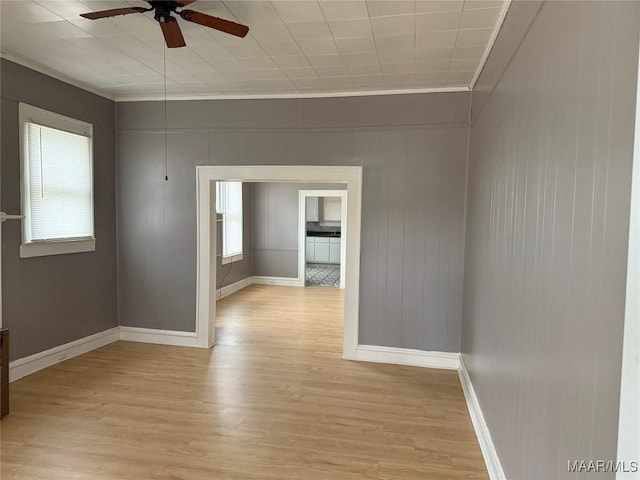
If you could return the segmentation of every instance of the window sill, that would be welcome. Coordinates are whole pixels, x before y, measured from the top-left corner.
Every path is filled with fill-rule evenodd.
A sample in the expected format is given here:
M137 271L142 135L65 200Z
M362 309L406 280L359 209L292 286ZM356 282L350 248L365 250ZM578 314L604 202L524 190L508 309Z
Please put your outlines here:
M233 263L239 261L243 259L243 254L237 254L239 255L227 256L228 257L223 256L221 262L223 265Z
M84 239L80 240L61 241L41 242L36 242L20 245L20 258L26 258L66 254L89 252L95 251L96 239Z

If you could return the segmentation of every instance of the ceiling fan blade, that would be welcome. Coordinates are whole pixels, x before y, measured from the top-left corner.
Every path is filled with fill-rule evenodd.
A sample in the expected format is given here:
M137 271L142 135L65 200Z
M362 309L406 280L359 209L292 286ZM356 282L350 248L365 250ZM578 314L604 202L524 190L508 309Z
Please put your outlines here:
M127 7L125 8L119 8L81 14L79 16L92 20L115 16L124 15L135 13L142 13L150 10L140 7Z
M159 22L165 39L166 44L168 48L175 48L182 47L186 46L181 30L176 19L172 17L169 17L166 22Z
M178 7L184 7L196 1L197 0L175 0L175 4L176 3Z
M221 31L227 33L240 37L245 37L250 29L247 26L223 19L191 10L183 10L179 13L183 19L195 23Z

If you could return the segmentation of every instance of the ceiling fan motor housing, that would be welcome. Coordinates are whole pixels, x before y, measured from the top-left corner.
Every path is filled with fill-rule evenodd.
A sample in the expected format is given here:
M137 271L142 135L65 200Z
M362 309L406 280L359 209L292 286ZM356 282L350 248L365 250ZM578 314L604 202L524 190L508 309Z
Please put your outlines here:
M154 17L158 22L165 23L169 22L171 17L171 13L176 11L177 8L181 6L176 2L172 0L147 0L151 7L155 10Z

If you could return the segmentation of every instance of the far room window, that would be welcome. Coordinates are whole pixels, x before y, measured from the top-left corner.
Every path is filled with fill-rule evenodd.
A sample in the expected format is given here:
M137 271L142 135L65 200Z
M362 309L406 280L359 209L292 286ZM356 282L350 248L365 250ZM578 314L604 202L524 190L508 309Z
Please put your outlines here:
M20 124L20 141L22 160L21 176L22 210L24 217L20 256L27 257L95 251L93 183L92 125L87 123L21 103L19 108Z
M222 263L224 264L243 259L243 214L242 191L242 182L228 181L217 182L217 201L216 209L218 213L222 214Z

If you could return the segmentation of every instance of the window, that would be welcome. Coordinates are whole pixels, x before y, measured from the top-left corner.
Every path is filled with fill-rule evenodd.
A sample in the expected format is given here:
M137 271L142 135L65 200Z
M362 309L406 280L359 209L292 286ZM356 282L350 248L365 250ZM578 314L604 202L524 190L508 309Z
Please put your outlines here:
M216 183L216 212L222 214L222 263L225 264L243 259L243 214L242 191L242 182L229 182L225 181Z
M21 257L28 257L95 251L93 196L92 125L40 109L20 102L20 140L22 160L21 178L22 196L22 212L24 216Z

